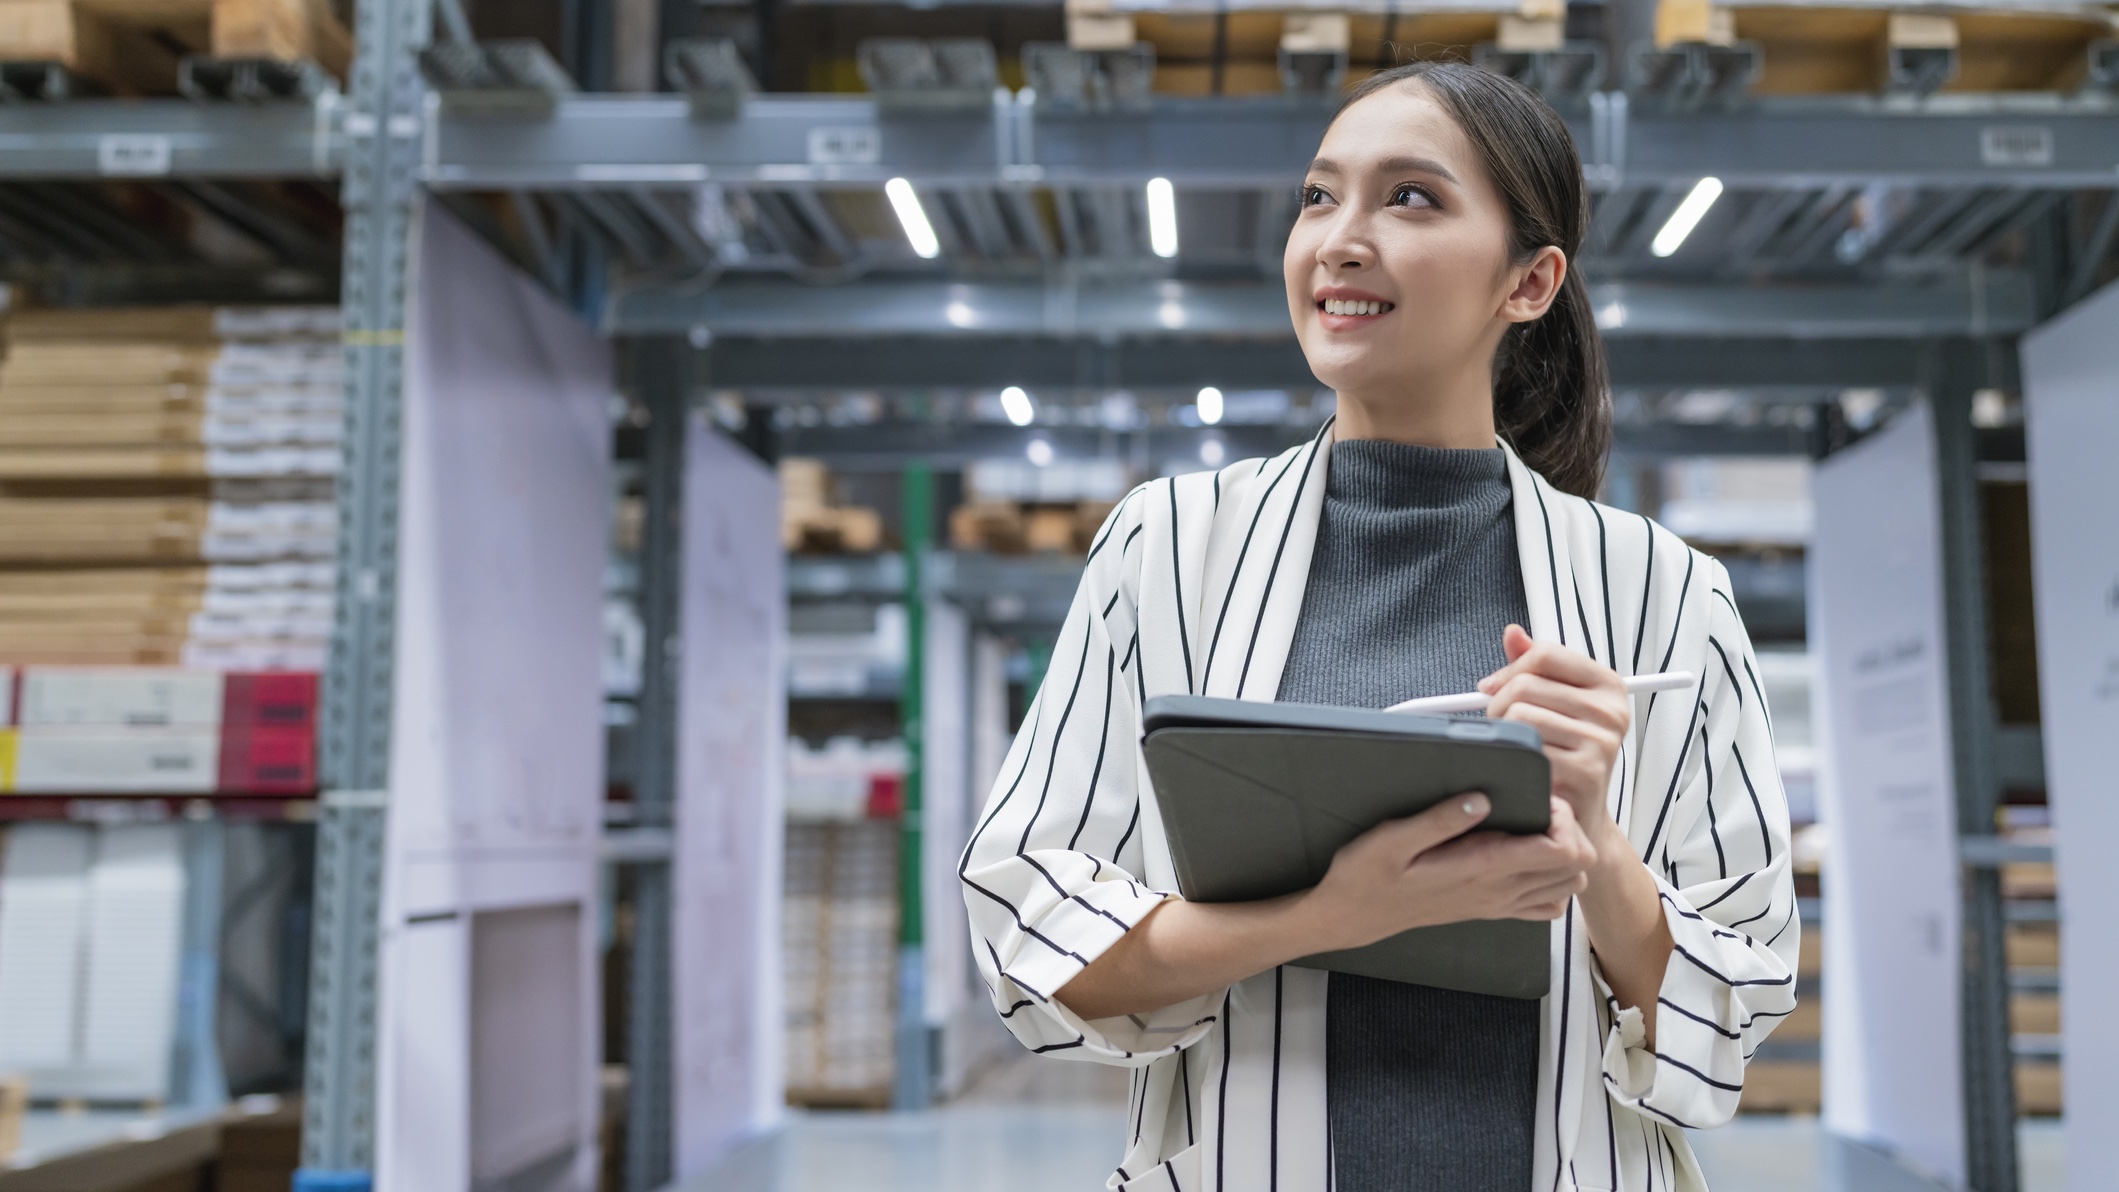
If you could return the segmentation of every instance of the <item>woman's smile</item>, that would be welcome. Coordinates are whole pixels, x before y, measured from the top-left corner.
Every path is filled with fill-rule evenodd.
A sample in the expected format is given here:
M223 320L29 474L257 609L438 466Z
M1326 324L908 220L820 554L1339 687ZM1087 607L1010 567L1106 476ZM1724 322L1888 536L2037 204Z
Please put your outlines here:
M1370 292L1342 287L1329 287L1317 290L1313 300L1321 329L1329 331L1341 331L1371 325L1396 309L1396 304Z

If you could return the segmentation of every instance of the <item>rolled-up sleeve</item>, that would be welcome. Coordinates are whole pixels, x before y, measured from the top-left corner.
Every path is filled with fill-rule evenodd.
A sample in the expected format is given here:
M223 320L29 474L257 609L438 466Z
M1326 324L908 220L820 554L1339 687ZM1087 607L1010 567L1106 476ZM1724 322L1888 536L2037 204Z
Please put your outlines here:
M1137 489L1109 518L1099 533L1043 682L1009 753L959 866L978 966L1001 1017L1015 1037L1034 1052L1138 1066L1203 1038L1212 1026L1220 992L1148 1013L1087 1021L1054 999L1054 994L1173 893L1145 886L1140 816L1137 592L1129 590L1144 493Z
M1669 788L1654 791L1661 831L1651 834L1644 859L1657 880L1664 917L1675 946L1656 999L1654 1047L1649 1047L1640 1008L1619 1006L1599 966L1594 969L1609 1023L1603 1055L1605 1084L1614 1100L1675 1124L1704 1128L1726 1123L1736 1112L1748 1060L1770 1032L1796 1005L1795 969L1801 932L1790 863L1788 810L1774 757L1769 718L1751 646L1732 599L1726 571L1711 563L1707 611L1707 652L1688 734L1664 778ZM1658 768L1644 763L1640 779L1654 782Z

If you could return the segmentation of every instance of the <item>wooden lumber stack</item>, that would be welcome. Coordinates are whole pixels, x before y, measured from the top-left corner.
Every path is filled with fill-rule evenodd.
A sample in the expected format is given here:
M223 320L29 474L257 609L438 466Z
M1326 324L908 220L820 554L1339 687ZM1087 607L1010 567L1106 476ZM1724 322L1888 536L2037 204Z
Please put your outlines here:
M343 79L352 54L351 36L325 0L0 0L0 61L53 63L121 94L167 94L175 91L178 63L186 56L292 62L312 61Z
M884 538L882 518L876 510L837 504L834 481L827 467L820 460L792 457L781 461L783 546L791 553L864 553L881 549Z
M8 357L0 367L0 664L178 664L240 670L321 668L330 632L336 524L332 485L342 432L343 366L332 308L24 311L7 326Z

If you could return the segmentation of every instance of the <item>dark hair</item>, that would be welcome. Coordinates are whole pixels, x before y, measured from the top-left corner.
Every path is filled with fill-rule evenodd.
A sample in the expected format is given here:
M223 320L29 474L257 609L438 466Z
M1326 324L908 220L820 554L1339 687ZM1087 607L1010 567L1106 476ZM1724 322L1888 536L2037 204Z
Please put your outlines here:
M1512 79L1458 62L1417 62L1377 72L1351 90L1338 111L1400 83L1416 82L1427 89L1452 116L1482 156L1487 172L1508 207L1513 264L1527 263L1545 245L1559 247L1569 265L1560 293L1542 318L1510 328L1499 345L1492 370L1496 428L1531 468L1563 491L1590 498L1599 489L1611 441L1611 414L1605 353L1576 262L1587 229L1589 209L1580 157L1564 120L1534 92Z

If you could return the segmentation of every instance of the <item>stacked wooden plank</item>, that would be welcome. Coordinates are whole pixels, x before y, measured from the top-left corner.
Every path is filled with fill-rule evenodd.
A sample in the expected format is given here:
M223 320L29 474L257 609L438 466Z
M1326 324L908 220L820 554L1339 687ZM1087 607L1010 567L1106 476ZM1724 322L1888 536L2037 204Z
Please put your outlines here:
M343 78L352 53L351 36L325 0L0 0L0 62L50 63L123 94L166 94L175 91L178 62L186 56L316 63Z
M824 1107L883 1107L889 1104L893 1082L898 908L896 899L898 824L893 818L867 820L790 822L787 829L783 942L787 1024L787 1097L792 1104Z
M336 527L332 487L342 431L343 369L334 308L171 309L22 313L9 323L7 360L0 367L0 662L46 664L177 663L226 669L320 670L330 634Z

